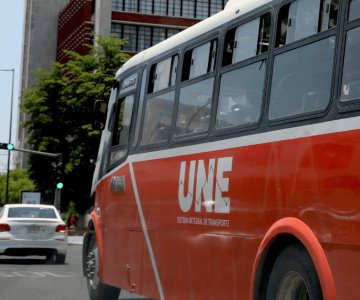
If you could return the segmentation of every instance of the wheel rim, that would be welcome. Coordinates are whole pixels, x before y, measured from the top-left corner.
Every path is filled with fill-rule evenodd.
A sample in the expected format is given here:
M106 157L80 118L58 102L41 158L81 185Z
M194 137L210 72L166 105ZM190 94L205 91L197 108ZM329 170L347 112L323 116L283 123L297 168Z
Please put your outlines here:
M294 271L291 271L284 275L282 279L278 288L277 293L276 299L279 300L289 300L287 299L296 300L309 300L310 298L308 289L304 279L303 278L300 274Z
M88 280L88 282L91 288L95 290L98 285L99 281L98 274L98 251L97 247L88 253L86 260L86 276Z

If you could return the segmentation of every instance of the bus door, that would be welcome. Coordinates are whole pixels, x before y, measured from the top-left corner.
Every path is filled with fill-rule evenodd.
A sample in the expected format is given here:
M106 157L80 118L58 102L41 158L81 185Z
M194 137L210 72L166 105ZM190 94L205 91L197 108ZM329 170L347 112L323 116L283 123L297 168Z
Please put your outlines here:
M123 96L125 90L132 86L136 87L136 81L137 77L130 77L130 79L124 80L117 103L116 103L112 117L112 139L108 154L110 172L103 188L107 190L107 197L102 199L103 224L104 260L104 267L107 271L108 281L115 285L121 286L129 290L136 290L136 282L139 282L140 271L136 269L135 264L138 257L136 253L141 253L140 238L142 233L135 199L131 181L129 166L126 159L128 155L130 135L133 119L133 110L135 99L135 90Z

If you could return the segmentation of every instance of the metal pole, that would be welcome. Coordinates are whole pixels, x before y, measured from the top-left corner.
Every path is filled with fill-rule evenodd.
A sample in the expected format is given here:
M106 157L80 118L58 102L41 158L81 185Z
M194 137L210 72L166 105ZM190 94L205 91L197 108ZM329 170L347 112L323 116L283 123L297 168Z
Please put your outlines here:
M11 143L12 135L12 120L13 108L13 104L14 84L14 77L15 69L2 69L4 70L0 70L1 71L11 71L12 73L12 85L11 96L10 113L10 117L9 136L9 143ZM12 151L8 150L7 173L6 181L6 185L5 204L9 203L8 202L9 185L10 167L10 158L11 152Z

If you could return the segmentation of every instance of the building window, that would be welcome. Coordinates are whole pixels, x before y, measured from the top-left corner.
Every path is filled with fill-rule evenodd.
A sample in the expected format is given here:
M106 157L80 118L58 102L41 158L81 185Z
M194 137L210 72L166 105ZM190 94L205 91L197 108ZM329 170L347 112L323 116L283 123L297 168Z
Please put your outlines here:
M168 10L167 14L170 16L175 16L180 17L181 15L181 1L177 0L169 0L168 3Z
M196 18L199 19L204 19L209 17L209 0L197 0L196 5Z
M140 0L140 5L139 12L145 14L152 14L153 12L153 1L151 0Z
M195 18L195 1L191 0L183 0L182 5L182 17L189 18Z
M142 51L150 47L151 47L152 43L151 42L151 27L141 26L139 26L138 29L138 38L137 36L138 42L136 51Z
M123 27L122 38L123 38L127 39L127 43L123 46L123 50L126 51L136 51L137 49L137 30L136 26L128 25L123 25Z
M132 52L138 52L146 49L164 40L181 31L183 29L169 29L162 27L141 26L135 25L130 25L118 23L112 23L111 28L111 33L116 35L116 37L120 39L127 38L128 40L127 44L124 45L122 50Z
M188 18L204 19L219 12L219 11L223 10L228 0L155 0L112 0L112 10L116 11L139 12L143 14L165 15Z
M167 0L158 0L154 1L154 14L157 15L167 15Z
M152 45L154 45L166 39L166 28L160 27L153 27L152 38Z
M124 3L124 11L131 12L138 12L138 0L125 0Z
M124 9L123 3L124 5L124 0L112 0L112 10L115 11L123 11Z

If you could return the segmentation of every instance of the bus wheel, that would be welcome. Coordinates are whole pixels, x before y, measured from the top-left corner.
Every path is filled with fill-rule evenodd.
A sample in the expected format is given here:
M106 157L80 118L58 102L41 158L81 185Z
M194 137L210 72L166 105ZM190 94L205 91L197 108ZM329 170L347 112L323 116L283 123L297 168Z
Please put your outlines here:
M107 285L103 284L100 280L98 276L98 250L96 238L95 234L93 234L90 241L85 263L86 269L87 284L89 296L91 300L100 300L104 299L109 300L117 300L120 293L120 289Z
M283 250L277 258L276 260L270 276L267 292L266 300L323 300L322 292L317 273L310 256L309 255L304 247L300 245L290 245Z

